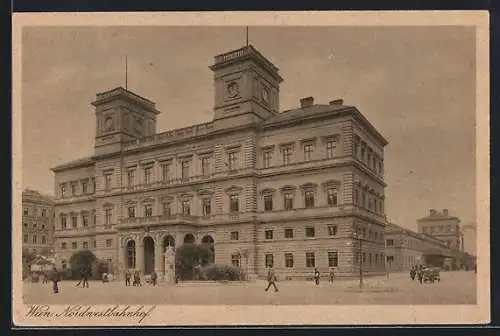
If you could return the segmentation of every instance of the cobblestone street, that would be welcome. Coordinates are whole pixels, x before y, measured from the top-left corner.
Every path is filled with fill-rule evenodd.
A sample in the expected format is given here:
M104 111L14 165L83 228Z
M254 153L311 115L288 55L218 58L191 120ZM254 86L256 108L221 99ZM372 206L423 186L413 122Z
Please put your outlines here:
M29 304L152 304L160 305L175 304L187 304L208 305L221 304L225 305L272 304L286 305L319 304L476 304L476 275L472 272L443 272L441 283L419 285L418 281L411 281L407 274L393 274L389 277L366 278L363 290L359 289L357 280L338 280L332 284L324 280L317 286L311 281L278 282L279 292L264 292L266 283L262 281L241 284L207 283L181 283L176 286L170 285L151 286L147 284L142 287L126 287L120 282L103 283L99 282L90 282L90 288L75 288L75 282L63 281L60 285L60 294L54 295L51 291L51 284L31 283L24 283L24 301Z

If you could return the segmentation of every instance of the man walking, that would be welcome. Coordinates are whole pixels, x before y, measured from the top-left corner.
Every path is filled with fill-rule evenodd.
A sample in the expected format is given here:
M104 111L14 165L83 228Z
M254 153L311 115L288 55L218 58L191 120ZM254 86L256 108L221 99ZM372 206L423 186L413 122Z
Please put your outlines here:
M54 294L60 293L59 292L58 283L60 280L60 276L59 272L58 272L56 267L54 267L52 273L52 274L53 290Z
M88 273L89 273L87 268L86 267L82 270L81 274L81 278L80 281L76 284L76 288L77 287L82 283L83 288L87 288L89 287L88 280Z
M335 276L335 271L333 267L330 269L329 278L329 282L333 283Z
M315 284L318 285L319 285L320 277L320 273L318 269L316 267L314 270L314 276Z
M153 270L152 274L151 275L151 282L153 286L156 286L157 282L157 273Z
M277 292L279 291L276 285L276 281L277 279L274 270L271 268L269 268L267 276L268 285L265 290L267 292L271 286L273 286L276 293Z

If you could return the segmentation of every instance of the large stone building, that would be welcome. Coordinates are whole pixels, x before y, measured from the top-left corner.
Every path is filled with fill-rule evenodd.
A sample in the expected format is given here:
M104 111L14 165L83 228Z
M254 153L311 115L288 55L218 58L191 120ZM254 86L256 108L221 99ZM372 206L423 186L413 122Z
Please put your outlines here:
M23 239L22 243L23 249L30 252L48 254L47 252L52 249L54 228L54 207L52 198L34 190L27 189L22 192L22 206L23 210L22 219L22 233Z
M215 100L213 121L160 133L156 133L156 117L160 113L153 102L121 87L97 95L94 103L96 120L95 155L53 168L57 193L56 208L56 246L59 262L64 266L75 251L86 248L113 264L116 272L121 273L125 268L138 269L147 274L155 270L162 276L164 269L164 251L167 246L178 246L186 242L207 243L214 247L216 263L240 266L250 274L264 275L266 266L273 266L282 278L310 276L316 266L325 273L331 265L342 275L358 274L359 260L365 263L365 272L373 274L384 272L384 233L386 218L384 212L384 147L388 142L355 107L346 105L339 99L323 104L315 104L312 97L300 99L300 107L285 111L279 109L280 76L276 67L251 45L215 57L213 65Z
M428 216L421 218L417 221L418 232L431 236L444 241L447 246L453 249L463 251L463 235L460 226L460 218L450 215L448 209L444 209L440 212L434 209L430 209Z

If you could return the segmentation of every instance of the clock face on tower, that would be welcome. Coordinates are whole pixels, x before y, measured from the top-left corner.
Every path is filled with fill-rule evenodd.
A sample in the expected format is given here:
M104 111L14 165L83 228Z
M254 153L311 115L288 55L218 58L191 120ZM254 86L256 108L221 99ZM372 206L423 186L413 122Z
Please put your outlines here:
M234 98L238 96L239 94L239 84L236 82L232 82L227 85L227 93L229 98Z
M267 88L263 87L262 90L261 95L262 99L265 103L269 103L269 92Z

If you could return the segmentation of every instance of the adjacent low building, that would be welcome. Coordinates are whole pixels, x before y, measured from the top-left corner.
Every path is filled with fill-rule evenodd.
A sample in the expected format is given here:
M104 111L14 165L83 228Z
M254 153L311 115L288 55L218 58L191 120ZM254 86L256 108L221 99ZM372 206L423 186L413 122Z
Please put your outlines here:
M54 205L52 197L42 194L35 190L27 189L22 192L22 206L23 210L22 217L22 242L23 250L29 252L36 254L39 253L45 254L52 249L53 244L54 222Z

